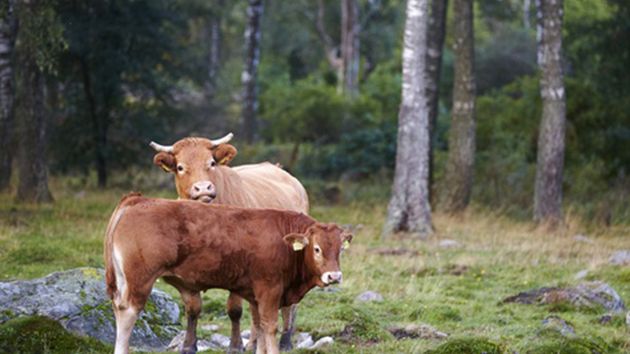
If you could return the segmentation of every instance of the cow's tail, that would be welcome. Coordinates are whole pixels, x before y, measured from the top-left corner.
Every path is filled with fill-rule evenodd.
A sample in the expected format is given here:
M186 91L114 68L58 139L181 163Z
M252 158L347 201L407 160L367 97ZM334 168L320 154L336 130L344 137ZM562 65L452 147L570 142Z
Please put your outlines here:
M105 272L106 290L110 300L120 296L120 292L126 284L123 271L122 261L114 248L113 238L116 228L128 205L128 200L132 197L140 196L140 193L131 193L124 196L123 197L112 214L107 227L104 242L104 258Z

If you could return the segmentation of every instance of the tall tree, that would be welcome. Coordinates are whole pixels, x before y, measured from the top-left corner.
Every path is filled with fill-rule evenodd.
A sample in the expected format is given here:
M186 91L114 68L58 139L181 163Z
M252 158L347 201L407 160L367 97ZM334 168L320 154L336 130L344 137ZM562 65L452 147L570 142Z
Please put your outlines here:
M475 92L474 59L473 6L473 0L454 0L454 52L455 58L454 71L452 121L449 137L449 155L446 173L447 192L445 209L451 212L459 212L467 206L470 200L473 176L475 148Z
M409 232L423 238L433 232L429 199L428 173L430 140L429 131L429 104L427 96L427 55L428 0L408 0L407 2L403 49L402 97L399 114L396 162L395 173L391 199L388 206L388 213L383 230L383 237L396 232Z
M247 15L247 22L245 30L245 66L241 76L241 80L243 85L243 129L246 141L250 143L258 139L258 123L256 115L258 106L257 77L257 73L260 57L261 33L262 16L264 7L263 0L248 0Z
M5 3L4 8L0 9L2 17L0 20L0 191L5 190L9 187L12 169L12 160L14 151L13 144L13 130L15 91L13 58L15 38L17 33L17 20L14 7L16 1L10 0Z
M543 112L539 131L534 203L534 220L540 223L547 223L551 226L556 226L562 219L562 186L565 144L566 113L562 63L562 42L563 0L536 0L537 9L538 53L538 64L540 68L540 93L542 100Z
M359 35L360 29L358 0L342 0L341 3L341 59L342 67L340 71L340 86L343 92L352 97L358 94L360 55L359 48L360 44Z
M217 9L212 14L209 20L207 31L208 31L209 48L208 59L208 76L206 84L206 94L210 96L214 95L217 77L220 65L221 53L221 42L222 38L221 21L222 15L221 10L224 5L224 0L219 0L217 4Z
M439 102L439 90L442 62L442 57L445 35L445 29L448 0L431 0L431 9L427 40L427 67L428 75L427 94L429 102L429 111L430 135L432 142L430 147L429 180L429 189L431 200L434 198L431 189L433 184L434 168L434 161L433 142L435 139L435 129L437 122Z

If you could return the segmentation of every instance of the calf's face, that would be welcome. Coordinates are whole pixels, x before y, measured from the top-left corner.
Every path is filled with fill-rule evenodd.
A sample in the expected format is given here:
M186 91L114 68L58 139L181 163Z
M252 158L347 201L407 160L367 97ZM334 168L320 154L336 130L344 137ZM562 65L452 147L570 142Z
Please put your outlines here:
M316 284L321 287L336 283L341 283L342 277L339 260L342 250L348 247L352 239L352 234L346 232L338 226L334 224L328 224L316 223L307 229L304 234L293 233L285 236L283 240L297 252L304 252L304 261L307 269L317 276Z
M226 165L237 155L237 150L232 145L224 143L215 144L210 140L202 138L186 138L177 142L166 151L160 151L153 158L154 163L166 171L174 174L177 191L180 198L196 200L207 203L211 203L221 191L217 190L218 167L222 165Z

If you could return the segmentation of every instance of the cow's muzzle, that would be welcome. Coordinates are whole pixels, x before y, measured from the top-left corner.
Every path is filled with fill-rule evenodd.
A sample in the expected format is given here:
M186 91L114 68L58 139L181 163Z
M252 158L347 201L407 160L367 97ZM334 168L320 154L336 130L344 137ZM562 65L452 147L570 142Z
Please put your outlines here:
M209 181L201 181L193 184L189 192L191 199L200 201L204 203L211 203L216 197L217 193L213 183Z
M342 282L342 272L340 271L337 271L333 272L325 272L325 273L321 275L321 280L325 285L329 285Z

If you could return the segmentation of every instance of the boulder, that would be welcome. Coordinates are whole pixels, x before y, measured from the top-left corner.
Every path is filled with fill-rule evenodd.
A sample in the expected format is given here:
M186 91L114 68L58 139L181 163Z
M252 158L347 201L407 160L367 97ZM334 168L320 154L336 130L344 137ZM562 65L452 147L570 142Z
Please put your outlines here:
M617 251L613 253L609 259L609 263L613 264L614 265L630 265L630 250L620 250L622 251Z
M357 296L355 300L361 302L381 302L384 300L382 295L376 292L372 291L366 291Z
M558 333L564 337L575 337L575 331L573 327L564 320L558 316L552 315L545 318L542 322L542 329L547 330L553 331Z
M593 308L600 306L609 311L616 314L621 313L625 310L625 304L617 292L607 284L600 281L594 281L590 282L583 282L574 287L561 288L557 287L546 287L529 290L507 298L503 300L504 304L512 302L526 304L548 304L569 303L577 307L582 307Z
M79 268L66 271L53 273L45 277L31 280L4 282L0 282L0 324L13 318L23 316L43 316L59 322L66 330L79 335L92 337L108 343L115 343L115 322L111 302L106 294L103 269L94 268ZM153 290L149 299L134 328L130 344L135 348L153 350L164 350L171 338L178 332L180 311L178 306L169 295L158 290Z

